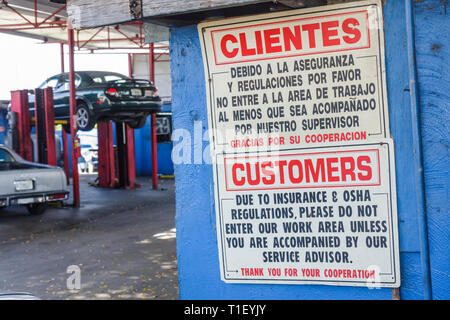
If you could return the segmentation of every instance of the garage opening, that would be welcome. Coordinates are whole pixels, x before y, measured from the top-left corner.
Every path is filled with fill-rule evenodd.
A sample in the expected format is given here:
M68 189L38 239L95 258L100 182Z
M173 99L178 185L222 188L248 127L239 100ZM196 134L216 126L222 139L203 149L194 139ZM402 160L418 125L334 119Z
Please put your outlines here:
M175 244L173 164L171 160L171 94L168 41L146 44L143 22L135 22L73 31L68 23L66 1L17 1L0 2L0 44L2 51L0 90L0 249L2 257L0 296L47 299L178 299L177 265ZM104 150L111 152L106 159Z

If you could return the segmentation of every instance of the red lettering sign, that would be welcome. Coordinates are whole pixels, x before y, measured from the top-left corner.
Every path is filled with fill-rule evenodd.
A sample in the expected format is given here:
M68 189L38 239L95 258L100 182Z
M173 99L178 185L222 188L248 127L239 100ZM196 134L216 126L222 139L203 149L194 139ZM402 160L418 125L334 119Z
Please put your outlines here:
M284 57L342 51L369 48L370 44L370 35L368 25L368 11L356 11L358 12L345 13L280 21L225 29L211 30L211 37L216 65L232 63L254 61ZM308 22L312 19L322 22Z
M373 186L380 185L380 174L379 151L375 150L341 151L320 153L290 154L275 156L229 157L224 159L226 187L228 191L249 190L277 189L342 187L357 186Z

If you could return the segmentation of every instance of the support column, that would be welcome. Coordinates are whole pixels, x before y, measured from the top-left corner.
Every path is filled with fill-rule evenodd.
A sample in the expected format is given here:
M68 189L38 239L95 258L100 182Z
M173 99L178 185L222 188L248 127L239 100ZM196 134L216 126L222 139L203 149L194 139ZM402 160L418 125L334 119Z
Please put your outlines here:
M135 144L134 129L130 128L128 125L124 124L125 128L126 139L127 169L127 174L128 178L127 185L124 187L128 189L140 187L140 186L136 184L136 176L135 153Z
M157 159L157 148L156 125L156 113L151 113L151 143L152 165L152 185L153 189L158 189L158 178L157 176L158 172ZM155 85L155 79L154 56L154 44L150 42L149 47L149 73L150 81Z
M62 132L63 148L64 166L64 169L67 181L68 185L70 181L69 158L69 150L68 137L67 133L63 128ZM64 44L60 42L60 55L61 69L61 73L64 73L65 68L64 63Z
M64 44L62 43L60 43L60 57L61 69L61 73L64 73L65 66L64 65Z
M54 118L54 113L53 92L52 88L46 88L42 89L35 89L35 103L34 101L35 109L35 118L36 140L38 155L37 162L54 166L57 165L55 141Z
M140 186L136 184L135 164L134 146L134 133L133 129L129 127L126 123L122 122L116 122L116 134L117 156L118 186L127 189L136 188Z
M134 78L133 73L133 62L134 58L133 54L129 53L128 54L128 66L129 76L132 80Z
M16 125L17 133L17 141L15 141L13 148L22 158L28 161L32 161L32 146L30 134L31 130L30 121L30 115L28 99L28 94L27 90L19 90L11 92L11 111L17 114L17 121Z
M99 122L98 125L98 185L101 187L108 187L112 188L115 187L115 161L113 139L113 131L111 122Z
M70 112L70 129L72 144L72 173L73 195L73 207L80 207L79 181L78 166L78 161L75 149L77 147L76 140L77 128L77 124L75 120L76 116L76 98L75 83L74 60L74 36L73 29L68 28L68 37L69 59L69 80L70 96L69 100Z

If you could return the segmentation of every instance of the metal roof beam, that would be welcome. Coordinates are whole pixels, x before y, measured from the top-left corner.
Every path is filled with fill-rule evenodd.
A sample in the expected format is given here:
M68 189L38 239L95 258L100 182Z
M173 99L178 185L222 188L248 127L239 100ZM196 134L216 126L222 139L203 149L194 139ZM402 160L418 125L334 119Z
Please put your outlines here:
M43 17L48 15L52 13L59 8L63 5L55 3L55 4L48 1L37 0L36 5L37 3L36 10L35 9L34 0L12 0L8 1L2 0L2 4L5 3L9 6L21 11L27 12L33 15L35 11ZM61 17L67 17L67 13L65 11L61 13Z

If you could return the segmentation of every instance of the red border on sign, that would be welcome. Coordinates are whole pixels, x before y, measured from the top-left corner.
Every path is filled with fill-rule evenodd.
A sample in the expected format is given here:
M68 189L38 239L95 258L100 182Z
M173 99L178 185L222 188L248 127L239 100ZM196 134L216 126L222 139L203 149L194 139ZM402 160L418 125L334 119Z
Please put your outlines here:
M308 153L287 154L281 155L263 155L265 156L258 155L254 156L234 157L224 157L224 163L225 183L226 191L242 191L265 190L270 190L293 189L318 188L327 188L334 187L332 188L343 187L358 187L377 186L381 186L381 178L380 157L378 149L364 149L360 150L336 151ZM361 151L376 152L377 156L378 164L378 182L369 184L359 184L337 185L325 185L303 186L280 187L276 188L249 188L229 189L228 185L227 176L227 167L226 163L227 159L246 159L250 158L271 157L281 157L301 155L302 156L306 155L327 154L331 153L335 154L342 153L355 153Z
M285 58L298 56L302 56L314 54L330 53L335 52L339 52L352 50L367 49L371 47L370 38L369 19L367 10L360 11L348 12L328 15L317 16L305 18L286 20L287 21L272 22L239 27L235 27L216 30L211 31L211 37L214 57L215 65L224 65L228 64L246 62L250 62L274 59L281 58ZM216 49L214 43L214 33L216 32L230 30L246 28L254 27L266 25L287 23L288 22L304 20L313 19L343 15L357 13L363 13L364 11L366 14L367 29L368 39L368 43L366 46L335 50L329 50L305 53L300 53L288 55L279 55L271 57L255 59L241 60L236 60L228 62L219 63L217 62Z

